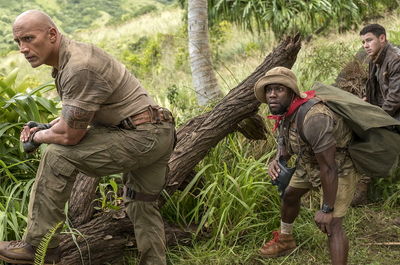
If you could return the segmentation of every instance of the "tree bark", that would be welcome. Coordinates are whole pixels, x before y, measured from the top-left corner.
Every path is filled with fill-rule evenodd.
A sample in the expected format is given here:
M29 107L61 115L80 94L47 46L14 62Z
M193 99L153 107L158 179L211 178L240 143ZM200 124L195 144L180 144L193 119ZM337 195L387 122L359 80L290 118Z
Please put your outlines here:
M238 129L238 124L243 120L254 115L258 110L260 104L254 96L253 88L256 81L268 70L277 66L285 66L291 68L295 61L301 46L300 36L286 38L271 54L266 57L263 63L248 77L236 87L211 111L190 120L178 130L178 142L169 162L170 169L167 184L166 191L171 195L179 188L188 183L193 176L192 172L196 164L204 158L209 150L230 133ZM84 209L91 208L93 192L97 184L93 179L85 177L75 183L73 196L70 201L70 207L69 216L77 231L84 236L75 235L80 249L79 253L71 234L63 234L62 239L62 264L67 265L87 264L96 265L101 265L107 262L114 264L122 257L125 247L134 245L133 226L123 211L104 213L99 213L89 218L90 214ZM172 228L167 224L166 231L168 246L181 239L189 238L186 230ZM79 215L85 213L83 218Z
M206 105L209 101L214 100L222 95L222 93L219 88L212 64L211 55L209 44L208 27L208 0L188 0L188 39L190 63L191 67L193 84L197 95L199 105Z

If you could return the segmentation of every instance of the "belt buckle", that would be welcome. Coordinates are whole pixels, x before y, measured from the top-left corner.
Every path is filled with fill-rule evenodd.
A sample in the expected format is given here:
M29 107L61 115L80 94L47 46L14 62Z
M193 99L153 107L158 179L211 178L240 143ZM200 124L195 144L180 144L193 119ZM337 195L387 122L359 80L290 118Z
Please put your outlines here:
M123 128L128 130L132 130L136 129L136 127L132 121L131 117L129 117L125 119L121 122Z

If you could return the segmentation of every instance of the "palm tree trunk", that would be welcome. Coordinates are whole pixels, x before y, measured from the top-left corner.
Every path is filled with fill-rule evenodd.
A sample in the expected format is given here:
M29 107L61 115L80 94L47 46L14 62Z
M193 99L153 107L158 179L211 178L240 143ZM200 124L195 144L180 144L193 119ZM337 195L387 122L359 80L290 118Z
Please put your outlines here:
M205 105L211 100L215 99L222 95L212 66L211 54L209 45L208 28L208 19L207 0L188 0L188 23L189 45L189 50L191 69L192 73L193 85L197 94L198 102L201 105Z

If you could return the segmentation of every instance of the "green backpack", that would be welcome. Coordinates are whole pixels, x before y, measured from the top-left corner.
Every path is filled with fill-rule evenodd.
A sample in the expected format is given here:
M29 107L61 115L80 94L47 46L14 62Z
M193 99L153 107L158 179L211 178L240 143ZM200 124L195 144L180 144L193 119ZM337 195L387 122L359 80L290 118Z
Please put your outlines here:
M335 87L316 82L312 89L316 91L316 100L311 100L301 106L297 114L296 120L300 137L307 143L303 133L302 126L306 113L313 105L321 101L337 114L341 116L354 133L353 139L348 148L352 160L355 166L358 171L372 177L384 177L388 176L392 168L397 165L398 160L400 153L400 134L393 131L397 129L400 133L400 122L389 115L379 107L370 104L350 93Z

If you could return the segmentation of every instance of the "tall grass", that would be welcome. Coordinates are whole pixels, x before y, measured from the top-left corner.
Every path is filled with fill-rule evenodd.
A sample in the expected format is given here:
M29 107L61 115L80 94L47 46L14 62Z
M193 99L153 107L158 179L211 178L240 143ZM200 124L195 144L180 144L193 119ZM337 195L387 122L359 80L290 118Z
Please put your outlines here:
M242 136L234 134L229 136L216 146L200 164L196 175L183 191L175 194L164 208L164 212L172 222L177 222L185 226L198 225L196 234L201 238L205 236L210 238L204 244L210 249L221 248L246 240L246 235L261 228L267 229L272 224L276 225L279 212L279 194L269 181L266 175L265 163L274 155L275 150L267 150L256 160L248 143Z

